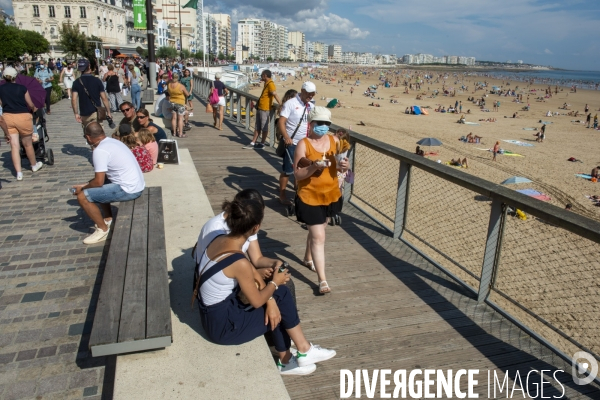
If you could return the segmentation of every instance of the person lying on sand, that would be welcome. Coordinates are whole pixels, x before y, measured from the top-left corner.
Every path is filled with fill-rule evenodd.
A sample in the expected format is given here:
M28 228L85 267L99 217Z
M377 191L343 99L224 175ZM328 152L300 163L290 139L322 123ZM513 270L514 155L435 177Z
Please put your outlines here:
M597 168L592 169L591 174L590 174L592 178L600 178L600 166L595 167Z
M461 160L459 156L456 160L454 159L453 158L450 162L451 165L458 166L466 168L468 168L468 161L466 157L465 158Z
M390 103L395 104L399 103L398 102L398 100L392 99L390 99Z
M375 102L371 103L370 102L369 106L380 107L380 104L378 103L373 103Z

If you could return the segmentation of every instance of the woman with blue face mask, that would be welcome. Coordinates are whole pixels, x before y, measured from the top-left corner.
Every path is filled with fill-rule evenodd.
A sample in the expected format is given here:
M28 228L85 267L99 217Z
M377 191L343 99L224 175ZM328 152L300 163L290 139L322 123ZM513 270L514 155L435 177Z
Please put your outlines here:
M331 123L331 111L325 107L314 107L310 112L308 118L309 123L307 137L298 142L294 157L294 173L297 184L297 195L295 199L296 214L298 221L306 224L308 229L307 244L303 264L318 274L319 291L322 295L331 291L326 279L324 246L325 242L325 230L328 219L339 206L338 202L343 201L337 178L337 170L347 170L349 160L345 158L336 163L336 145L339 140L336 136L327 134Z

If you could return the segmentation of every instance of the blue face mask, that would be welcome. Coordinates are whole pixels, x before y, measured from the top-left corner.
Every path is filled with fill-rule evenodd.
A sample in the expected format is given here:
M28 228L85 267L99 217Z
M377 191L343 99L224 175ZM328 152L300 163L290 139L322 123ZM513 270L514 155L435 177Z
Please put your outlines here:
M321 137L326 134L329 130L329 126L325 125L317 125L313 127L313 129L314 133L318 136Z

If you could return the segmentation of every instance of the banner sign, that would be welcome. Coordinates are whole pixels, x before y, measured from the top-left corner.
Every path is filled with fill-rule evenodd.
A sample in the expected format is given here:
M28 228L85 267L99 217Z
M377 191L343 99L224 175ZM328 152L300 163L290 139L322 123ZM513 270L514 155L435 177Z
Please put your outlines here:
M134 27L135 29L139 29L146 30L146 7L145 0L133 0Z

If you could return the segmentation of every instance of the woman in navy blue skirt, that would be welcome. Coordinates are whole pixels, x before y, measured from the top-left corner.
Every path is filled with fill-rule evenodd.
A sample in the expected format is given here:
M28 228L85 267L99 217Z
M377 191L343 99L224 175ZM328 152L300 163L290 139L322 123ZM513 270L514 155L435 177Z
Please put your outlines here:
M315 363L327 360L335 356L335 351L322 348L307 341L300 326L300 322L294 301L285 283L290 279L289 271L275 269L272 279L266 284L242 252L242 247L248 237L257 233L264 215L262 204L255 200L234 200L223 204L227 225L232 230L229 234L216 237L206 249L198 266L197 276L199 306L202 325L208 337L213 343L225 345L236 345L248 342L271 330L276 349L279 354L278 368L283 375L305 375L314 372L316 368ZM295 357L290 351L291 339L293 339L298 351ZM241 302L237 297L240 291L244 294L249 305Z

